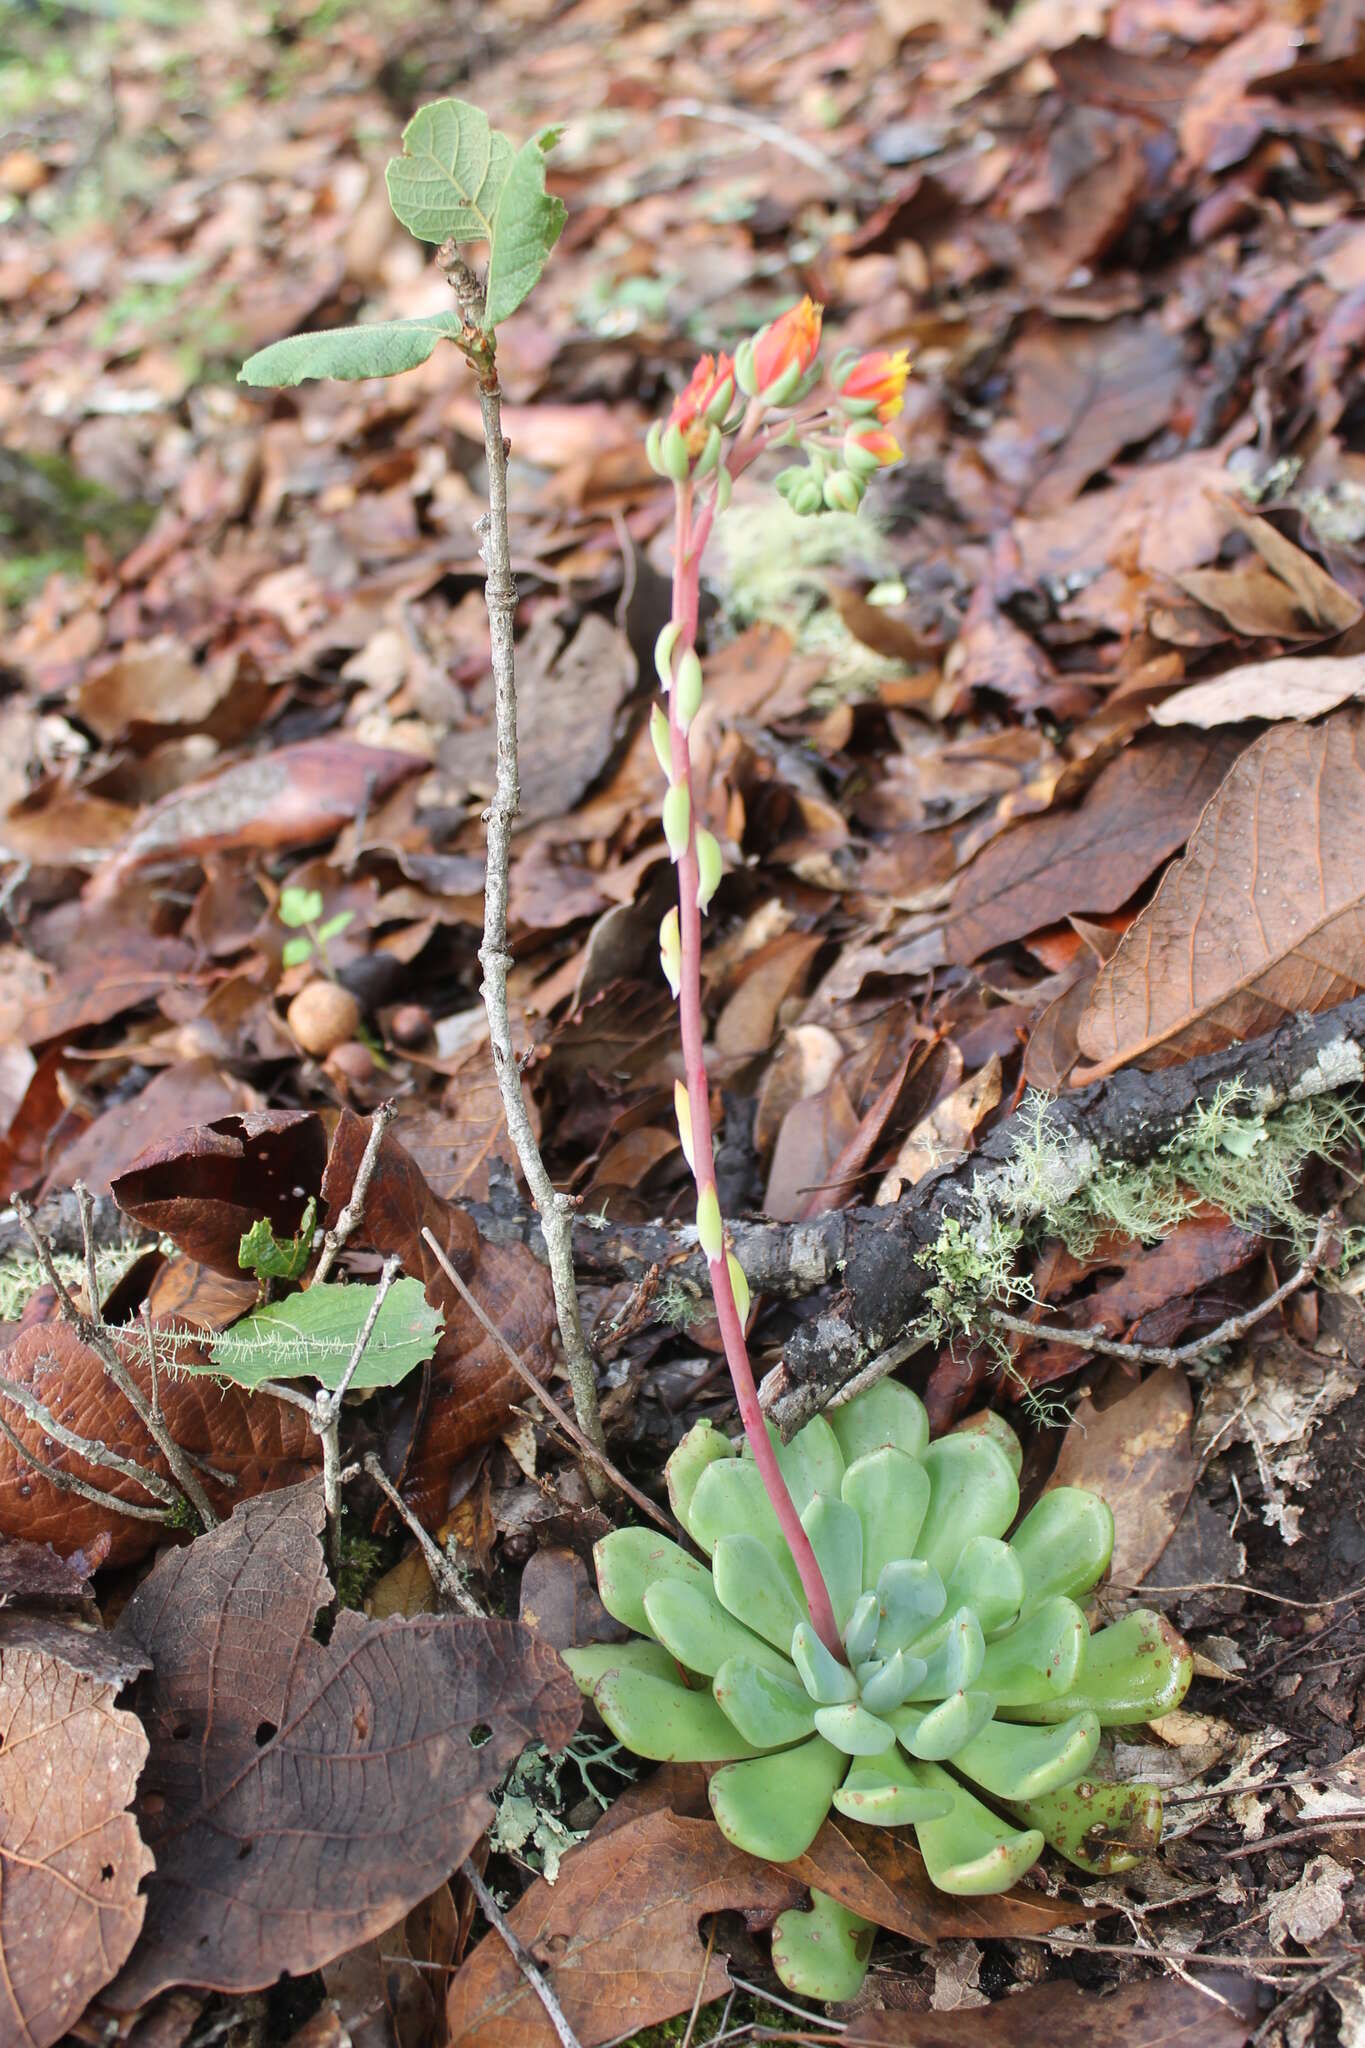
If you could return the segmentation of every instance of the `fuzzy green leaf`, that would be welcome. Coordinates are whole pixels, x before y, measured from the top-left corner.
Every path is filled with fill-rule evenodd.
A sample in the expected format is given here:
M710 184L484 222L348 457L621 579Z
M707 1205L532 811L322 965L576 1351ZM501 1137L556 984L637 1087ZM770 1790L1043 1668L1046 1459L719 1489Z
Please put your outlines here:
M390 160L386 174L390 203L397 218L419 239L432 243L482 241L489 243L485 322L494 328L521 304L534 285L567 217L563 203L545 192L545 148L549 130L516 150L507 136L493 129L480 109L457 99L444 99L419 109L403 132L404 155Z
M424 364L442 338L461 332L460 316L452 311L407 320L389 321L292 336L273 344L251 356L238 373L239 382L262 387L294 386L309 378L360 379L391 376Z
M267 1379L313 1378L329 1389L339 1384L370 1308L375 1289L327 1283L254 1311L218 1337L207 1366L184 1365L183 1369L221 1376L251 1389ZM439 1315L426 1303L419 1281L404 1277L392 1287L382 1306L351 1386L361 1389L395 1385L434 1353L441 1328Z

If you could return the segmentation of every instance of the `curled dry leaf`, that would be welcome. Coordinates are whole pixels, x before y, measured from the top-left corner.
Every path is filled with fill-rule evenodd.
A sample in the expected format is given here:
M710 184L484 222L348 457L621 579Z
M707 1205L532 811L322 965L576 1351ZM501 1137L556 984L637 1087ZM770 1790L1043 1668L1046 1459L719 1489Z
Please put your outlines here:
M1176 691L1152 710L1153 721L1160 726L1186 725L1205 728L1245 720L1312 719L1332 710L1365 691L1365 654L1336 656L1289 656L1274 660L1241 664L1214 678L1195 683Z
M187 1256L225 1276L240 1280L239 1248L242 1235L260 1218L268 1220L277 1238L293 1236L299 1227L309 1195L320 1188L326 1157L326 1139L320 1117L304 1111L264 1111L224 1117L177 1133L140 1154L111 1184L117 1205L148 1230L171 1237Z
M658 1809L615 1828L602 1824L563 1860L555 1885L535 1881L507 1916L513 1930L539 1960L583 2048L648 2026L690 2009L700 1982L703 2001L723 1996L730 1984L725 1958L718 1947L707 1962L697 1928L701 1915L726 1910L780 1911L803 1899L803 1881L787 1868L761 1862L728 1844L712 1822ZM447 2006L449 2048L554 2048L557 2035L499 1934L486 1935L453 1980Z
M0 1647L0 2040L27 2048L46 2048L61 2037L123 1964L138 1937L147 1905L138 1887L154 1864L128 1808L149 1748L139 1719L115 1705L121 1674L80 1671L47 1650Z
M983 954L1077 913L1118 910L1164 859L1184 844L1234 756L1237 746L1224 735L1191 743L1187 736L1131 745L1107 765L1075 807L1026 820L987 846L964 873L955 895L946 941L950 958L966 966Z
M237 1993L266 1988L284 1972L303 1976L379 1933L432 1893L469 1852L492 1816L489 1793L521 1749L536 1741L561 1749L578 1726L581 1698L553 1652L515 1622L429 1616L373 1622L344 1610L325 1646L313 1634L317 1613L330 1596L319 1536L324 1520L320 1486L308 1485L246 1503L222 1526L161 1560L124 1609L115 1635L151 1657L153 1669L134 1695L152 1744L139 1792L138 1816L156 1858L142 1940L108 1996L116 2011L133 2010L167 1985L189 1983Z
M206 1489L220 1512L265 1489L294 1484L316 1465L321 1453L306 1418L298 1409L199 1377L181 1377L159 1370L156 1387L169 1431L184 1450L205 1459L235 1484L224 1488L205 1473ZM165 1462L98 1358L65 1322L50 1322L23 1329L0 1359L0 1374L30 1392L69 1430L169 1479ZM32 1542L49 1542L64 1555L109 1540L108 1562L123 1566L146 1556L163 1532L159 1523L127 1518L58 1487L0 1437L0 1532ZM0 1397L0 1414L18 1439L42 1464L75 1476L117 1498L150 1505L147 1494L133 1480L47 1440L41 1426ZM132 1377L150 1400L152 1382L141 1328L118 1335L120 1352Z
M1365 987L1365 710L1349 706L1318 726L1276 725L1242 753L1209 803L1182 859L1174 864L1099 975L1077 1033L1081 1049L1096 1065L1075 1078L1091 1080L1133 1059L1157 1068L1257 1035L1298 1011L1321 1012Z

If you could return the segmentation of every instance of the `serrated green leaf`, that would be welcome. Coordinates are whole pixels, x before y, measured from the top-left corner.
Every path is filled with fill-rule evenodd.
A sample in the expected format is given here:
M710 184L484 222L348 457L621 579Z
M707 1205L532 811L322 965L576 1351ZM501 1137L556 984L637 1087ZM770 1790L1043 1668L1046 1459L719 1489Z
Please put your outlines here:
M418 238L431 243L485 241L489 246L485 322L493 328L520 305L536 282L566 219L564 205L545 191L545 137L536 137L515 151L509 137L492 128L481 110L461 100L445 99L418 110L403 133L404 155L390 160L385 173L390 202L397 219Z
M311 1377L330 1389L339 1383L373 1300L373 1287L326 1283L254 1311L220 1336L205 1367L186 1367L254 1387L266 1379ZM361 1389L395 1385L434 1353L440 1330L440 1317L427 1305L419 1281L403 1277L389 1290L351 1386Z
M314 947L312 939L305 934L299 934L285 941L281 953L282 965L287 969L304 963L311 957Z
M311 377L353 380L394 375L425 363L442 338L459 334L462 322L454 310L418 318L346 327L320 333L295 335L271 345L251 356L238 373L239 381L258 387L291 387Z

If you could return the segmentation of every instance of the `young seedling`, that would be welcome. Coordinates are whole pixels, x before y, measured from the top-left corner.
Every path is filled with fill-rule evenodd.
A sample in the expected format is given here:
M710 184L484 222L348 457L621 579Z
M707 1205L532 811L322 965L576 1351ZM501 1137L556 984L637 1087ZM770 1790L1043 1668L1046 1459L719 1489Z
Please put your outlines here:
M315 957L322 972L335 981L336 976L328 951L328 942L345 931L353 921L354 911L340 911L323 923L319 923L324 906L324 900L320 892L291 885L282 889L277 908L279 921L295 934L284 942L281 955L282 965L287 969L301 965Z

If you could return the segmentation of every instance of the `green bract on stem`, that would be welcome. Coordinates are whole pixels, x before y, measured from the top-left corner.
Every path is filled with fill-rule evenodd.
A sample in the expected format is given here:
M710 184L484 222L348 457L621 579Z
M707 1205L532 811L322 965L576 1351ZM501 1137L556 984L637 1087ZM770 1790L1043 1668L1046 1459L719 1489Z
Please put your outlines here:
M827 429L828 413L767 425L770 413L801 403L816 381L821 312L807 297L741 346L734 361L703 356L667 421L651 428L647 445L651 462L675 487L675 537L671 616L656 645L656 667L669 709L652 720L653 743L668 784L663 804L664 835L678 871L678 907L664 919L659 941L663 970L678 1003L685 1079L676 1094L680 1139L697 1188L696 1224L740 1417L767 1495L800 1579L815 1639L825 1655L844 1666L846 1654L818 1557L788 1487L760 1404L744 1333L749 1291L741 1266L727 1248L716 1183L701 996L701 919L722 880L723 859L718 840L699 820L688 735L703 703L703 671L696 643L702 558L716 518L725 509L733 480L767 447L805 439L809 468L785 471L779 486L797 510L857 509L871 471L901 455L892 437L883 433L878 455L853 444L869 434L864 418L898 412L909 361L904 355L861 358L848 373L835 402L849 417L836 439ZM737 389L748 401L731 421ZM858 395L843 395L862 372ZM799 492L785 478L801 480Z

